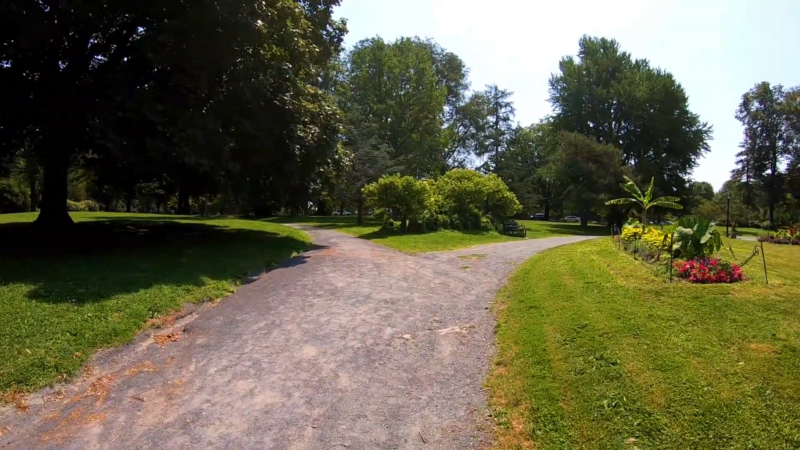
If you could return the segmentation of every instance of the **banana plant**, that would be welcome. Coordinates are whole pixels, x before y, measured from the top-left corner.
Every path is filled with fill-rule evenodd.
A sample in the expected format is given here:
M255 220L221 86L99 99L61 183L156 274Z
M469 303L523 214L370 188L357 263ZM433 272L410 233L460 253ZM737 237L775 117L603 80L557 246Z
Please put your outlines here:
M644 232L646 225L647 210L655 206L679 210L684 207L676 202L682 200L678 197L666 196L653 199L654 176L652 179L648 190L644 195L634 181L625 176L626 182L619 184L623 189L632 195L632 198L620 198L608 201L604 204L611 205L638 204L642 209L642 227Z

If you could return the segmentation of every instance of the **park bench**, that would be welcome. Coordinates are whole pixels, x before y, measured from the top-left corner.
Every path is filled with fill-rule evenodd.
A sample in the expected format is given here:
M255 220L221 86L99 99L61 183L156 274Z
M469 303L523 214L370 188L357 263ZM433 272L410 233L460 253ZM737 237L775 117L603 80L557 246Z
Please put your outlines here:
M512 220L502 222L500 233L505 235L512 236L526 237L527 233L526 226Z

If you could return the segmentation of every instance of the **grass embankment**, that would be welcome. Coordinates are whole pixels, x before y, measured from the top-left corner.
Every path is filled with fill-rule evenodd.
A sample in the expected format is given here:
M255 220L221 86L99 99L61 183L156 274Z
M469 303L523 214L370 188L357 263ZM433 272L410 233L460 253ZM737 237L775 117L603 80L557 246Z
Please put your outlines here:
M765 285L760 255L745 267L748 282L731 285L694 285L682 282L669 284L649 268L616 250L609 238L547 250L521 266L498 297L497 359L487 383L494 415L499 425L497 446L502 449L597 449L601 448L640 449L792 449L800 447L800 247L765 245L770 285ZM742 260L756 243L732 241L738 260Z
M305 233L276 224L254 221L219 219L200 220L196 218L137 214L77 213L72 216L78 222L62 241L36 235L30 224L36 214L0 215L0 394L33 390L74 373L95 349L127 342L151 319L181 307L186 302L197 302L225 297L235 290L240 279L252 271L267 268L303 250L311 241Z
M331 229L405 252L414 253L451 250L493 243L515 241L523 238L506 236L493 232L485 232L479 231L471 232L453 231L449 230L426 233L410 234L389 233L381 231L380 222L370 218L365 219L365 224L360 226L356 224L356 216L330 216L326 217L308 216L301 217L283 217L268 219L277 223L301 223L324 229ZM518 221L526 226L528 239L573 235L602 235L607 234L607 229L602 226L593 225L582 229L579 224L569 223L557 223L538 221Z

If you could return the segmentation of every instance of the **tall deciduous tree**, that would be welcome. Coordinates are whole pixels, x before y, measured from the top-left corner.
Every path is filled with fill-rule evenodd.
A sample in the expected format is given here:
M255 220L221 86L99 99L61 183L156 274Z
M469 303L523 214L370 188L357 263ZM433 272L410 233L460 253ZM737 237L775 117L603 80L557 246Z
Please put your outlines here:
M604 203L612 197L617 181L622 178L621 153L619 149L609 144L598 143L594 138L576 133L560 132L557 137L557 145L553 155L544 171L545 176L552 179L559 187L565 207L578 213L581 218L581 225L586 226L591 215L603 207Z
M556 147L553 130L549 123L543 122L526 127L518 127L514 129L508 143L508 147L501 155L496 172L508 185L516 195L526 211L534 211L540 207L545 216L545 220L549 220L550 211L556 198L556 187L552 178L543 173L542 169L547 165Z
M513 121L515 114L515 109L511 100L512 93L495 85L489 85L484 92L488 109L485 125L483 127L485 133L483 143L479 148L478 156L489 158L484 166L485 171L496 170L500 160L502 151L506 150L511 139L514 127Z
M369 184L377 181L383 175L390 172L400 172L404 168L392 164L392 148L382 140L377 126L370 123L360 116L353 114L348 117L343 130L344 137L341 170L341 176L339 180L339 192L350 201L356 203L357 221L359 225L363 224L363 217L365 201L363 188Z
M744 128L744 138L740 146L742 151L737 154L737 168L733 174L748 186L760 190L767 203L770 223L775 221L775 206L784 199L785 179L782 166L791 160L797 151L798 138L794 131L792 119L787 103L787 93L781 85L772 86L766 81L754 86L751 90L744 94L735 117L741 122Z
M405 173L420 177L442 173L447 167L448 158L447 125L453 123L467 87L467 73L462 61L433 42L412 38L404 38L388 43L379 37L358 42L346 59L341 103L343 111L358 111L368 121L377 126L382 139L393 149L393 159L401 163L406 169Z
M49 0L26 2L11 0L0 3L0 89L0 153L14 152L28 142L44 172L43 193L38 224L58 226L72 222L66 211L67 179L70 166L84 163L87 159L108 160L97 167L118 167L130 160L134 166L172 167L181 193L199 186L187 186L189 174L199 173L205 180L231 176L252 181L259 179L271 186L305 185L336 146L337 114L321 88L322 68L340 51L345 25L332 19L333 9L340 0L267 0L259 2L240 0L212 0L144 2Z
M591 136L600 143L612 145L620 149L622 162L634 168L637 177L644 179L655 177L655 190L664 195L682 194L686 187L688 177L702 155L709 150L708 144L713 130L688 108L688 97L679 83L665 70L652 67L646 59L634 59L626 52L621 51L619 43L614 40L584 36L580 40L577 58L569 55L561 60L559 72L550 78L550 100L554 108L554 124L557 129Z

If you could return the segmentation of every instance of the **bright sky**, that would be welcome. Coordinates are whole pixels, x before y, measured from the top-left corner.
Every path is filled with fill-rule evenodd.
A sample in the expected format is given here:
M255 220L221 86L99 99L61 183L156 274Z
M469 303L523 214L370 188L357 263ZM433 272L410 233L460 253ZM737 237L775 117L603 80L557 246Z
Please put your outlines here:
M670 71L683 86L689 96L691 110L715 127L711 149L694 173L694 179L711 182L717 190L729 177L743 131L734 114L743 93L762 80L789 86L800 85L800 60L797 46L800 42L800 0L626 0L604 1L468 0L344 0L337 14L348 19L347 45L378 35L390 41L405 35L432 38L445 48L459 55L471 70L470 79L475 90L493 82L513 92L518 121L525 125L535 122L551 112L548 97L548 79L557 69L561 56L576 53L579 36L585 34L616 39L634 58L646 58L654 65Z

